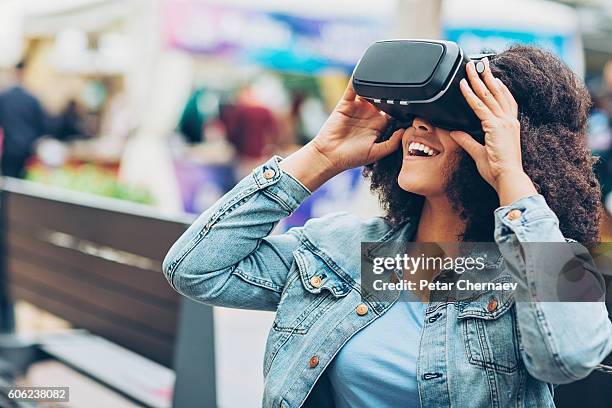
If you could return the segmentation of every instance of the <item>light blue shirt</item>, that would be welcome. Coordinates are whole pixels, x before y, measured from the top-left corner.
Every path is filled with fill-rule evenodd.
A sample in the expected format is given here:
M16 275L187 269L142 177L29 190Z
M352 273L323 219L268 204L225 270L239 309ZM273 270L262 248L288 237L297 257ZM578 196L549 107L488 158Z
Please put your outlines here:
M332 387L336 408L381 407L402 407L409 408L420 407L416 373L420 339L426 305L419 301L406 301L400 298L385 314L357 333L346 343L330 364L327 371Z

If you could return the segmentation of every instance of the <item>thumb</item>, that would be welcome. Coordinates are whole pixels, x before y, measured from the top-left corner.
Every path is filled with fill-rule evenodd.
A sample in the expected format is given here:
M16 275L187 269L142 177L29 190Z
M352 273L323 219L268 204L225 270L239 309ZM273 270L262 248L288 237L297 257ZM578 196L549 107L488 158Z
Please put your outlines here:
M398 129L392 134L390 138L385 141L373 144L370 154L371 162L377 161L393 152L399 148L405 129Z
M476 161L480 160L485 152L485 147L475 140L472 136L465 132L461 131L451 131L450 134L451 138L458 144Z

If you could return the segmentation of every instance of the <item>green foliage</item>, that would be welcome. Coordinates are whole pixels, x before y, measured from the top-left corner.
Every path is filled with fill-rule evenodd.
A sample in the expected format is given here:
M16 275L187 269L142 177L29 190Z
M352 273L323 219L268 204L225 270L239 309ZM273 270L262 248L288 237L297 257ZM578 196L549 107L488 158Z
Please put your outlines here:
M29 169L26 175L27 180L38 182L45 184L68 189L144 204L153 204L154 200L150 193L144 189L132 187L118 181L116 175L112 171L100 168L92 164L85 164L74 167L66 167L58 169L49 169L43 166L36 166Z

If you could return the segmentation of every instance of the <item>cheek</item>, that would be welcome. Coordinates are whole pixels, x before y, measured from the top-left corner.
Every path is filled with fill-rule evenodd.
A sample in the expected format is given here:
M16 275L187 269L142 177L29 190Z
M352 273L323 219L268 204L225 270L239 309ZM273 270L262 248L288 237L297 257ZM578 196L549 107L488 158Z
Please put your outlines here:
M444 187L446 187L450 181L453 174L458 167L460 159L461 154L461 149L458 149L450 153L449 157L442 169L442 178L444 181Z
M444 130L442 134L440 134L439 139L446 153L447 152L453 154L455 154L462 149L450 136L450 132L445 130Z

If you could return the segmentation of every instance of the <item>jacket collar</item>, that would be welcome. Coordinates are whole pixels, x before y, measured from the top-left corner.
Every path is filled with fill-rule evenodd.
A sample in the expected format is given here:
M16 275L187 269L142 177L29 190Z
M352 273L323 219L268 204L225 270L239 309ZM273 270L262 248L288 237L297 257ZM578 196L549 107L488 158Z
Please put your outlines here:
M418 226L418 219L410 218L403 222L392 228L384 235L369 247L362 255L371 261L376 257L381 256L388 255L390 251L394 251L396 253L402 253L405 249L405 244L412 241L416 233L416 230Z
M393 243L409 242L413 237L417 224L409 221L393 226L384 220L379 218L377 223L364 227L364 223L356 223L354 217L336 217L332 223L314 224L309 228L304 228L305 246L319 257L334 271L350 283L360 281L362 242L375 243L370 249L375 250L363 254L368 257L377 256L378 251L386 248L386 244Z
M306 246L321 259L344 280L348 283L360 287L362 262L371 263L374 258L388 256L392 254L401 254L405 252L407 243L413 240L418 224L418 218L410 218L392 227L387 223L376 229L376 234L369 231L365 233L361 224L357 225L353 219L345 219L341 216L332 223L305 230ZM485 256L485 267L499 267L502 258L495 242L483 245L479 244L467 254L471 256ZM370 301L383 303L396 301L397 296L393 295L382 298L371 297Z

